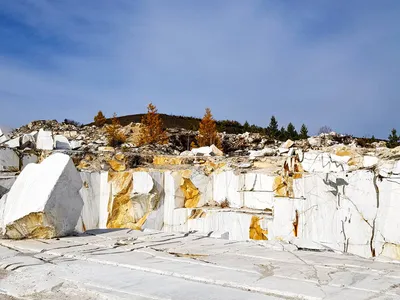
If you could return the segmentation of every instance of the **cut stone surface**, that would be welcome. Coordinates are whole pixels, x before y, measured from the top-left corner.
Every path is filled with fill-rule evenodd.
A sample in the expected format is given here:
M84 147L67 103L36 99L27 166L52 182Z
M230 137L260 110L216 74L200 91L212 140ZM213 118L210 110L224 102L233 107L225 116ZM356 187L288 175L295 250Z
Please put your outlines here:
M3 132L0 127L0 144L6 142L8 140L8 136L5 134Z
M51 131L46 131L42 129L40 129L37 135L36 140L36 148L42 150L53 150L54 143Z
M5 143L6 146L10 148L16 148L20 147L20 137L18 137L13 139L12 139L6 142Z
M23 153L22 156L22 164L21 169L23 170L28 164L33 163L37 163L38 161L38 156L34 154Z
M0 198L10 190L15 181L17 177L16 175L1 175L0 173ZM1 217L1 213L0 215Z
M71 146L67 138L62 135L55 135L54 138L54 148L57 149L61 149L70 150L71 148Z
M52 155L46 159L40 164L29 164L21 173L7 195L7 200L2 218L3 222L2 232L8 238L16 239L31 238L50 238L64 236L71 233L77 224L83 206L83 202L79 192L82 186L82 181L71 159L67 155L58 153Z
M189 234L167 233L156 231L124 230L95 230L78 236L47 240L0 241L0 293L19 298L36 299L129 299L188 300L195 294L194 299L246 299L253 300L303 299L307 300L328 299L354 299L358 300L379 299L398 299L400 292L399 282L400 274L400 264L370 260L351 255L343 255L327 251L321 252L299 251L296 246L277 241L260 241L236 242L213 238L193 233Z
M32 149L36 148L36 142L37 132L33 132L29 134L24 134L21 139L21 146L20 144L21 149L27 148L31 148Z
M210 145L212 146L208 146L197 148L193 148L191 151L192 154L196 156L222 156L223 154L223 152L214 145Z
M20 163L19 158L16 152L13 150L9 148L0 148L0 172L3 171L14 172L18 171L20 167Z

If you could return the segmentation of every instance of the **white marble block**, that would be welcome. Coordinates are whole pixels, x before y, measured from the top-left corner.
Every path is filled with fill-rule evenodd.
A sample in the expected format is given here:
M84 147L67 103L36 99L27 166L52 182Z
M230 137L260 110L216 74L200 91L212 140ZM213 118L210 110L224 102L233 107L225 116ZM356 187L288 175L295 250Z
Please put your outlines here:
M52 155L46 159L40 164L29 164L21 173L7 195L7 201L4 210L2 231L7 238L17 239L28 238L50 238L68 235L74 230L82 211L83 201L79 193L82 186L82 180L72 161L68 155L58 153Z

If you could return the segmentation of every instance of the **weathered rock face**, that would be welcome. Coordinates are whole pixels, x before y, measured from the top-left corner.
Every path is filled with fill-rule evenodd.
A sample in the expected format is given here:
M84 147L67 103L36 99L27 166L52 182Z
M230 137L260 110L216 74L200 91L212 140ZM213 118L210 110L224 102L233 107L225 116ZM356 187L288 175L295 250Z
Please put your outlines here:
M3 225L1 229L4 236L8 238L16 239L29 238L50 238L62 236L69 234L73 231L77 223L83 207L83 202L79 192L82 186L82 181L71 159L67 155L61 154L54 154L39 164L29 164L21 173L7 195L4 207L4 211L1 217Z

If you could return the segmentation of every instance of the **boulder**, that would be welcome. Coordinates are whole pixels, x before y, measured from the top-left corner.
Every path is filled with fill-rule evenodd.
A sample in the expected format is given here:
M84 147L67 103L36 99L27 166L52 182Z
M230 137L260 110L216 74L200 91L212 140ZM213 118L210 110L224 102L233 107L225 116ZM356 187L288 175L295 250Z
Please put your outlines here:
M46 131L42 129L40 129L37 135L36 142L36 148L42 150L53 150L53 145L54 143L51 131Z
M22 149L29 148L33 149L36 148L36 141L37 131L35 131L29 134L24 134L21 139L20 148Z
M71 149L73 150L80 149L78 148L82 147L82 141L80 141L72 140L70 143Z
M256 157L273 156L277 153L277 150L276 150L272 148L265 148L261 150L251 150L249 151L250 155L249 155L251 159L255 158Z
M71 146L68 140L65 136L61 135L55 135L54 138L54 148L56 149L71 150Z
M83 201L79 193L82 186L82 180L72 161L68 155L57 153L48 157L40 164L28 164L18 177L8 194L4 209L4 213L0 217L2 225L0 232L7 238L15 239L32 238L51 238L65 236L72 233L78 222L83 206Z
M19 148L20 146L20 137L18 137L13 139L12 139L6 142L5 143L6 146L10 148Z
M223 152L214 145L210 145L212 146L207 146L198 148L194 148L190 151L192 152L194 156L222 156L223 154Z
M0 172L3 171L14 172L19 171L20 163L19 157L15 151L9 148L4 148L0 149Z
M285 153L289 152L289 150L292 146L293 148L294 142L291 140L289 138L286 142L282 143L278 150L279 150L279 153Z
M6 142L8 140L8 136L4 133L3 132L0 127L0 144Z

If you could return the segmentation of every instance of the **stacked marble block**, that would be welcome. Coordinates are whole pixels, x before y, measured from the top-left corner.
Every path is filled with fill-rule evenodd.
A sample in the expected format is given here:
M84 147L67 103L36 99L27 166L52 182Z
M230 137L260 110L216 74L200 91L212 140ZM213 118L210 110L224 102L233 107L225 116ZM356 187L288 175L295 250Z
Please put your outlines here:
M81 231L97 228L109 228L123 226L118 220L130 220L126 227L138 228L137 223L145 216L145 221L141 221L140 228L150 228L160 230L179 232L197 231L235 240L246 240L250 238L249 232L252 222L256 219L260 229L267 231L268 223L273 222L271 213L273 198L272 183L275 177L262 174L235 174L231 171L212 174L208 176L195 170L175 171L150 170L146 171L138 171L132 170L111 175L106 172L90 173L82 172L83 187L81 191L81 195L85 203L81 219L78 223L77 229ZM120 205L115 199L121 199L121 194L129 193L132 205L125 206L127 213L135 217L123 216L116 205ZM195 189L196 200L190 199L184 191L187 183ZM132 181L132 189L127 186L126 180ZM148 196L153 194L157 197L157 201ZM226 203L227 207L221 208L222 202Z
M0 148L0 172L16 172L20 171L26 167L30 163L36 163L38 160L38 156L34 154L30 153L20 153L13 149L9 148Z
M301 162L305 172L293 179L289 196L282 196L276 189L276 180L279 176L256 171L241 174L231 170L214 172L208 176L196 169L175 171L153 170L133 170L116 173L112 176L106 172L96 173L80 173L84 183L81 194L85 203L81 219L77 229L84 230L95 228L127 227L135 229L148 228L173 232L182 232L195 231L215 235L234 240L247 240L252 238L251 231L255 220L258 229L262 234L255 239L283 240L296 243L302 241L303 245L316 243L330 249L359 255L365 257L384 256L400 260L400 222L397 214L400 210L400 161L384 161L370 168L352 170L347 158L323 154L303 157ZM131 204L118 208L125 195L129 197ZM127 188L127 182L133 184Z
M255 219L261 230L267 231L268 223L273 220L271 212L273 195L272 188L273 177L261 174L236 174L232 171L217 172L208 176L195 171L188 174L182 174L178 172L172 172L167 176L166 193L167 197L165 210L164 231L177 231L181 232L194 231L220 236L234 240L246 240L251 239L250 228ZM190 181L199 191L199 201L195 203L188 203L182 183L185 179Z
M308 173L304 173L301 178L293 179L293 197L276 199L274 203L274 234L268 237L289 241L295 238L308 242L315 242L334 250L351 253L365 257L385 256L394 259L400 259L400 221L397 215L400 211L400 161L384 161L369 168L351 170L351 165L346 164L346 158L341 158L342 162L335 160L323 154L303 161L302 165Z

